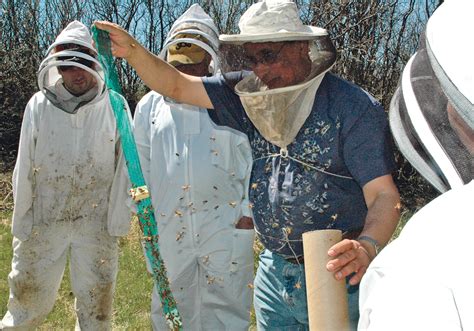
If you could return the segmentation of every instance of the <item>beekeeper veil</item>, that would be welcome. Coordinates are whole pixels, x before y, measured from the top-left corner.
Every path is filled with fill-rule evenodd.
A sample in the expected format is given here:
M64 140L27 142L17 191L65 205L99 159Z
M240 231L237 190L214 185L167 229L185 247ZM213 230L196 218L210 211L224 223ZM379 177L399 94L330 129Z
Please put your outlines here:
M200 64L205 58L207 52L212 58L209 69L209 74L213 75L219 71L219 60L217 54L219 43L219 35L218 30L213 21L198 4L193 4L185 13L176 20L169 32L160 55L162 59L175 66L183 64Z
M325 29L303 25L298 15L298 9L293 2L286 0L268 0L254 4L244 13L239 22L240 34L220 36L221 64L223 73L227 83L232 87L239 97L247 114L260 133L269 141L283 149L292 142L310 113L315 99L316 92L325 74L335 63L335 49Z
M408 62L403 72L397 91L392 99L389 116L390 124L396 143L409 162L440 192L464 185L474 179L474 60L474 45L471 41L474 25L471 15L474 10L474 4L470 1L445 1L429 19L424 36L420 39L420 46L417 52Z
M79 21L73 21L60 33L53 44L48 48L46 57L40 65L38 76L38 82L39 88L52 103L59 108L68 113L74 114L82 106L88 103L94 103L104 97L106 88L104 81L104 73L101 65L96 58L96 52L92 45L92 38L87 27ZM72 84L76 87L78 91L74 91L66 86L63 76L68 72L77 72L73 76ZM85 71L78 73L78 69Z

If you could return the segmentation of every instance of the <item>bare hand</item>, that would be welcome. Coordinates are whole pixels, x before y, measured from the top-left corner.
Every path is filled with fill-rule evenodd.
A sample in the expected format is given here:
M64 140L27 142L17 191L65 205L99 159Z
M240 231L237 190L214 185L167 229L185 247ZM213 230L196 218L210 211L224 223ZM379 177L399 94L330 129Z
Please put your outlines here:
M116 57L128 59L131 57L136 47L140 45L130 34L117 24L106 21L97 21L93 24L99 29L104 30L108 32L110 36L111 43L111 47L112 55Z
M366 271L371 259L366 249L358 241L354 240L345 239L330 248L327 254L333 259L328 262L326 267L328 271L333 272L336 280L340 280L354 273L354 275L350 278L349 283L351 285L355 285L359 283Z
M236 223L235 228L238 229L253 229L254 227L252 218L244 216L239 219L240 220Z

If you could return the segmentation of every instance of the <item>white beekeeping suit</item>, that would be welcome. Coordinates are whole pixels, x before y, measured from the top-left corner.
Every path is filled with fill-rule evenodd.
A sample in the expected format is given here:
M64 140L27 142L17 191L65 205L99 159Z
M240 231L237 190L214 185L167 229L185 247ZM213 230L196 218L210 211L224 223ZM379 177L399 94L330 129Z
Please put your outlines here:
M122 160L118 133L108 94L104 87L102 67L95 59L91 36L86 26L74 20L62 31L48 51L48 55L40 67L38 78L40 89L31 99L26 107L22 125L17 162L13 173L14 205L12 232L14 236L12 270L9 275L10 295L7 312L2 321L4 329L32 329L40 324L52 309L69 254L72 291L76 297L77 327L83 330L109 330L112 314L112 304L118 261L117 236L126 235L129 227L130 211L121 203L126 197L126 190L121 188L119 182L125 183L124 173L120 171ZM81 95L74 95L66 86L61 72L83 72L73 75L75 84L80 87L88 73L94 86Z
M400 150L409 162L442 194L421 209L409 220L398 238L390 244L372 261L361 283L359 330L377 331L420 330L448 331L474 330L472 264L472 235L474 227L474 64L472 60L474 45L470 40L474 30L473 16L474 4L471 0L444 1L429 19L417 51L407 63L402 73L399 85L392 99L389 116L392 132Z
M252 217L248 199L248 192L252 160L250 146L246 136L229 128L216 126L211 120L206 109L176 103L163 97L155 92L150 92L138 104L134 121L134 132L146 181L150 190L160 237L160 249L166 265L174 297L183 320L184 330L247 330L249 326L249 315L251 304L251 286L253 275L253 251L254 229L237 229L236 224L242 216ZM194 5L176 21L172 28L163 51L163 55L176 54L176 47L169 51L171 45L199 45L212 55L214 64L213 71L217 71L217 58L214 51L218 44L217 30L211 19L198 5ZM162 315L158 294L155 289L152 301L152 321L154 330L166 330L166 325ZM199 51L192 46L191 58L195 60Z

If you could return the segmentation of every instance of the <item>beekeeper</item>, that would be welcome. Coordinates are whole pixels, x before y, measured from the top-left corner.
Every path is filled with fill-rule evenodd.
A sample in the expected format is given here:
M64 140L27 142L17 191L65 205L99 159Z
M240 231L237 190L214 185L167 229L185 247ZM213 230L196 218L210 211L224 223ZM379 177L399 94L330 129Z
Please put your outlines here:
M474 30L472 16L474 5L470 0L451 1L443 3L430 18L418 50L407 63L390 106L390 125L397 144L408 161L442 194L419 211L410 219L399 237L384 250L372 263L362 281L360 301L361 317L358 330L474 330L474 320L472 302L474 287L472 279L472 235L474 229L474 68L472 58L474 47L470 41Z
M218 124L227 126L248 135L254 159L250 189L250 201L254 204L253 215L257 234L265 249L261 255L254 283L254 303L258 329L263 330L286 329L304 329L308 327L304 266L308 261L304 259L302 245L302 232L328 228L341 230L346 238L328 251L331 259L326 268L337 280L344 281L347 276L351 320L353 328L357 327L358 311L358 284L367 267L378 251L389 239L397 224L399 195L391 175L395 168L386 117L380 104L360 88L328 72L335 61L335 51L326 30L301 23L295 3L285 0L268 0L253 4L242 16L239 23L240 35L220 35L222 75L200 78L184 75L151 54L121 28L111 23L96 21L96 26L110 32L114 55L126 58L150 88L179 101L215 110L212 114Z
M92 45L92 39L87 27L77 21L72 21L58 36L47 52L47 56L41 64L38 73L39 91L31 99L25 109L21 132L18 156L13 175L14 206L12 227L13 239L13 254L12 269L8 279L10 290L8 309L2 321L4 330L15 329L32 329L41 324L53 307L68 258L70 266L71 287L75 297L75 308L77 316L77 327L83 330L103 330L110 329L112 315L112 303L117 272L118 258L117 236L125 235L129 228L130 211L121 203L126 195L126 190L119 190L119 181L126 181L118 163L122 161L120 150L120 139L104 81L104 73Z
M134 120L134 133L145 178L150 190L160 236L160 250L166 265L172 290L186 330L248 330L252 295L250 286L253 280L253 248L254 232L248 198L249 183L252 161L250 146L246 135L236 130L214 124L206 109L180 103L151 91L138 103ZM164 44L161 57L182 72L194 76L212 76L219 70L219 61L216 54L218 47L218 30L211 18L195 3L174 23ZM154 330L165 330L166 326L156 288L153 292L151 316Z

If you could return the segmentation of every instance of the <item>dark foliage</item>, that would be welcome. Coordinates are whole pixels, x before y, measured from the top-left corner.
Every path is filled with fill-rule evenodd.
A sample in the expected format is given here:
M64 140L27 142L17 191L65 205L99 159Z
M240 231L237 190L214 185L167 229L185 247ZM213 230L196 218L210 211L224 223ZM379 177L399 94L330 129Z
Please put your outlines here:
M93 0L89 1L71 0L31 0L27 1L3 0L0 4L0 120L0 170L4 171L13 167L16 156L23 111L29 99L37 91L36 71L47 47L66 24L75 18L89 25L95 20L104 19L116 22L132 33L151 51L158 53L169 29L174 20L194 2L200 3L215 20L222 33L233 33L237 31L238 19L253 1L224 0L220 1L120 0ZM363 87L382 102L386 110L404 64L416 49L419 35L427 19L442 1L438 0L410 1L394 0L389 1L373 0L321 0L317 1L297 1L302 19L307 23L324 27L329 31L338 51L338 61L333 71ZM399 167L396 177L405 206L412 210L423 205L437 195L434 191L398 153L396 157ZM119 77L132 111L138 101L147 91L133 70L123 61L118 60Z

